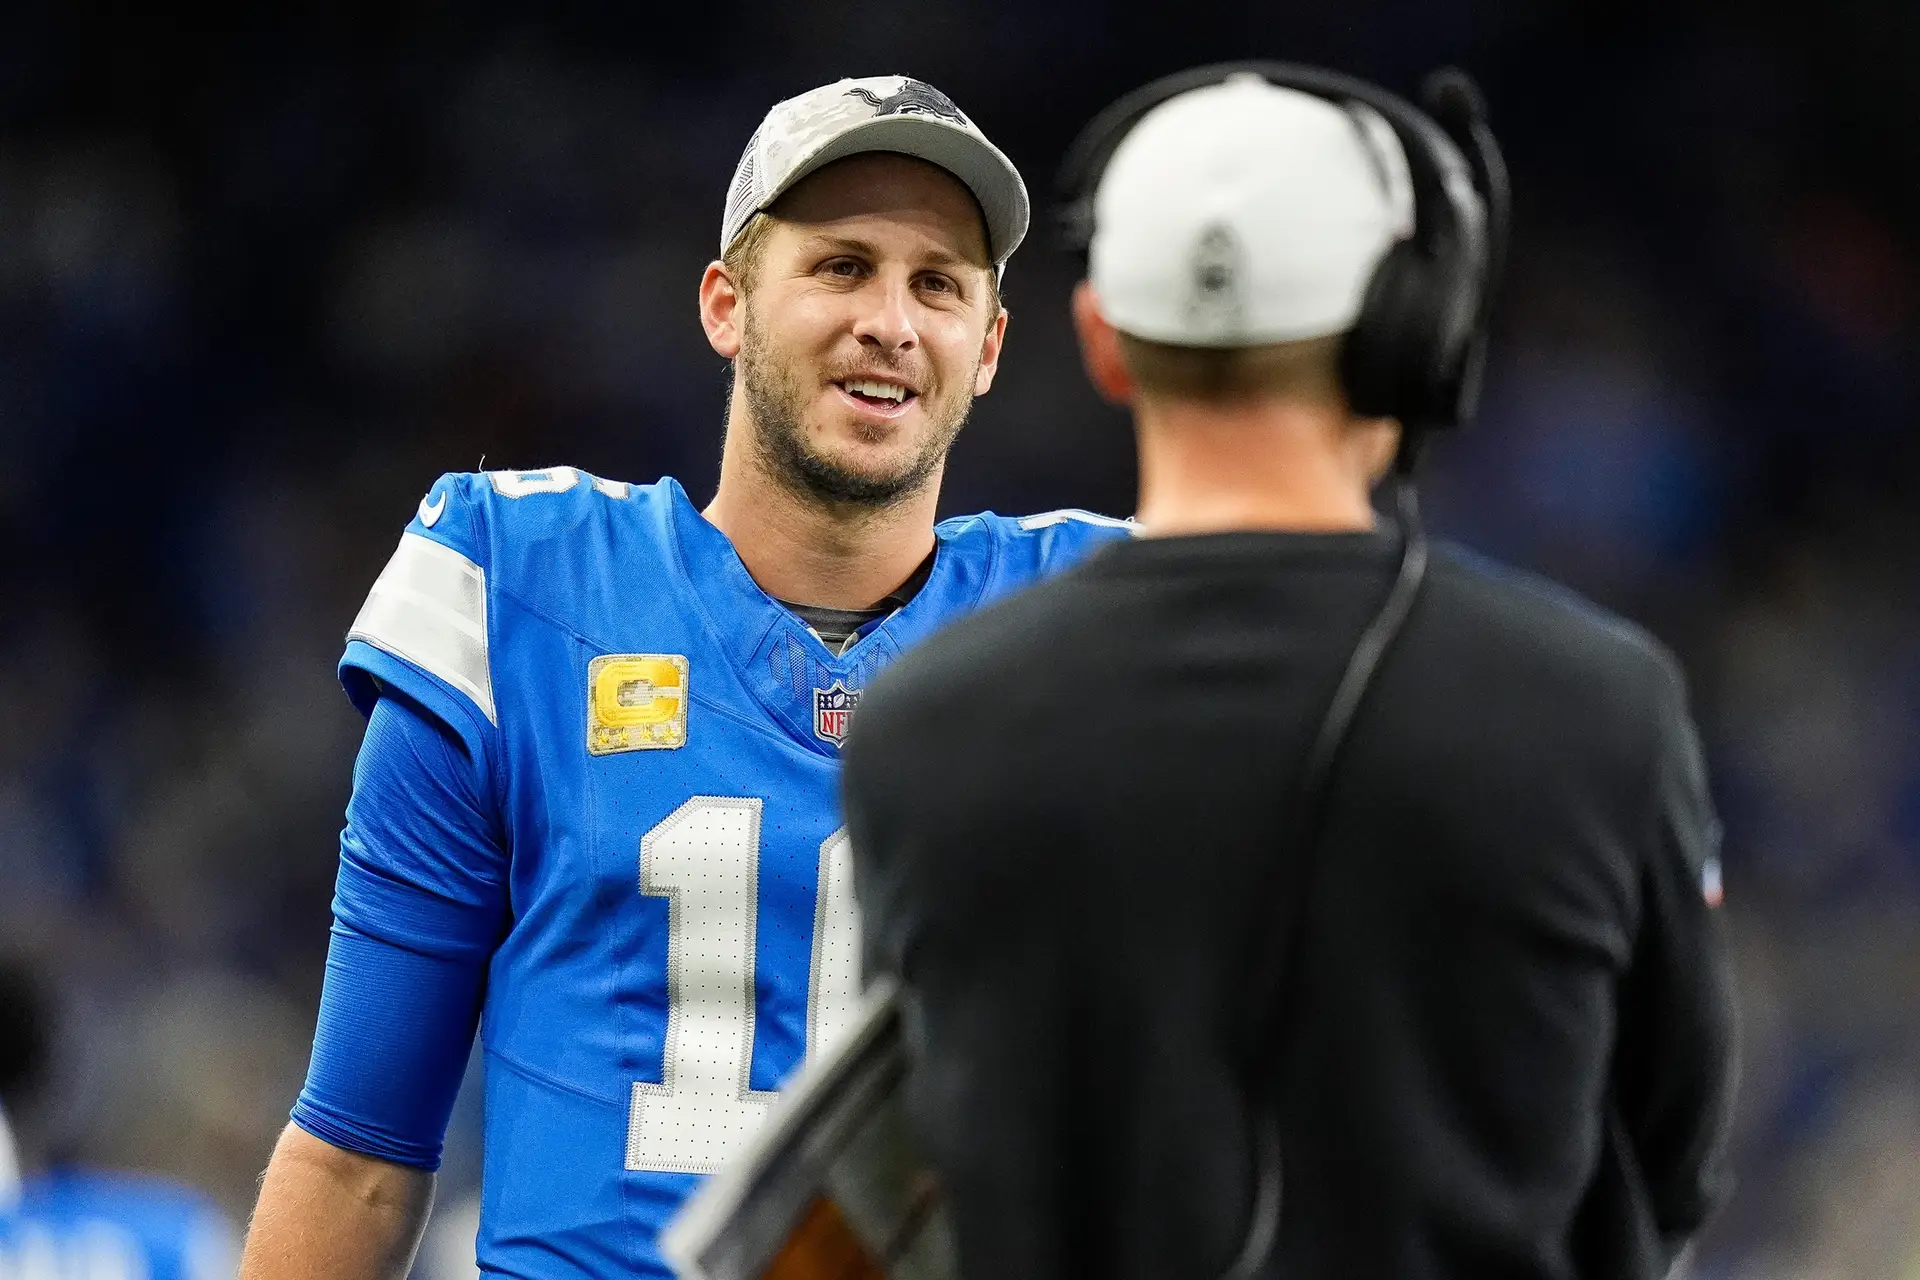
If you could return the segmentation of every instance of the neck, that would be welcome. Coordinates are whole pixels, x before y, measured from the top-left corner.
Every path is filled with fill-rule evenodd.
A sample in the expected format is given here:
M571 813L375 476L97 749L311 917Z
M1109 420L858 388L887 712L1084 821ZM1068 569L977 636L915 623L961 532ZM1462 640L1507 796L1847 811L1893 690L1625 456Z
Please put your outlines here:
M1340 406L1268 399L1227 402L1177 401L1143 397L1134 406L1139 451L1140 501L1137 518L1151 537L1243 530L1333 532L1371 529L1376 520L1368 495L1384 456L1389 456L1396 428L1385 420L1356 420Z
M865 609L900 587L934 548L933 527L939 488L938 472L920 491L884 509L849 503L833 503L800 493L768 473L745 435L753 427L740 416L745 407L737 405L723 453L719 487L703 515L729 538L750 575L766 593L784 601L843 609Z

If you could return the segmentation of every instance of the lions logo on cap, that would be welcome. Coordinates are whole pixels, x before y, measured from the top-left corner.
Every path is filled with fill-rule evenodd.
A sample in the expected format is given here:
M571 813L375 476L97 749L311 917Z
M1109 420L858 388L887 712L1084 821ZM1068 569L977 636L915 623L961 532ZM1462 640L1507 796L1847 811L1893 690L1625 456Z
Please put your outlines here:
M962 124L966 124L966 117L946 95L929 84L909 78L902 78L901 86L883 98L862 86L851 87L847 92L848 96L858 98L871 106L876 116L907 114L928 115Z

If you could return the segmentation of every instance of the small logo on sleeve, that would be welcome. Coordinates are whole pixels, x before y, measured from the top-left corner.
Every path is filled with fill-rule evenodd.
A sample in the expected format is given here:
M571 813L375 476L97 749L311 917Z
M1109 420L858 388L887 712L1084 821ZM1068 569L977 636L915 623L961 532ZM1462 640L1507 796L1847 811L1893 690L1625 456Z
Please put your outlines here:
M829 688L814 690L814 711L813 720L816 736L837 746L843 744L852 714L860 698L861 690L848 688L837 678Z
M437 502L430 503L425 495L421 500L418 509L418 516L424 527L431 528L438 522L445 510L447 502L447 494L443 491L439 496Z
M1718 908L1724 903L1724 888L1722 868L1720 858L1714 857L1704 861L1701 879L1703 898L1709 908Z
M689 666L687 657L675 654L600 655L589 662L587 748L591 755L605 755L632 751L678 749L687 740Z

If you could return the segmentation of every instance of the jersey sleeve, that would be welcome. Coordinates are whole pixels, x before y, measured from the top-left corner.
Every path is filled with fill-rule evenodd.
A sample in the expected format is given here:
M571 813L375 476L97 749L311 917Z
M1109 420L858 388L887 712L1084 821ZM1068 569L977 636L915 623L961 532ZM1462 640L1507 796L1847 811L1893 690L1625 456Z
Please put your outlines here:
M1632 963L1623 985L1614 1090L1626 1138L1646 1182L1655 1222L1670 1255L1697 1231L1731 1187L1726 1162L1735 1071L1732 972L1720 912L1719 825L1710 795L1703 755L1677 669L1668 670L1642 875L1640 923Z
M507 927L509 856L485 768L447 721L390 687L374 704L355 772L334 903L334 922L310 1069L292 1119L312 1135L345 1149L425 1170L437 1168L444 1134L478 1022L488 963Z
M498 723L491 664L489 556L484 499L485 476L447 473L431 486L350 628L338 673L343 686L362 715L370 715L384 688L395 690L446 723L477 755L488 756Z

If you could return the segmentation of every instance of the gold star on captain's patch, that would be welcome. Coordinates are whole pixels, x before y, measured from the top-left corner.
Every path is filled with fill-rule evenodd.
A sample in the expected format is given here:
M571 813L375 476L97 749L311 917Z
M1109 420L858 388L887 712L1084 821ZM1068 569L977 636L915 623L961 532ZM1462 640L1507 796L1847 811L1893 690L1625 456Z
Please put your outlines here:
M683 654L629 654L596 656L588 665L588 698L587 750L594 756L641 750L675 749L685 745L687 735L689 663Z

